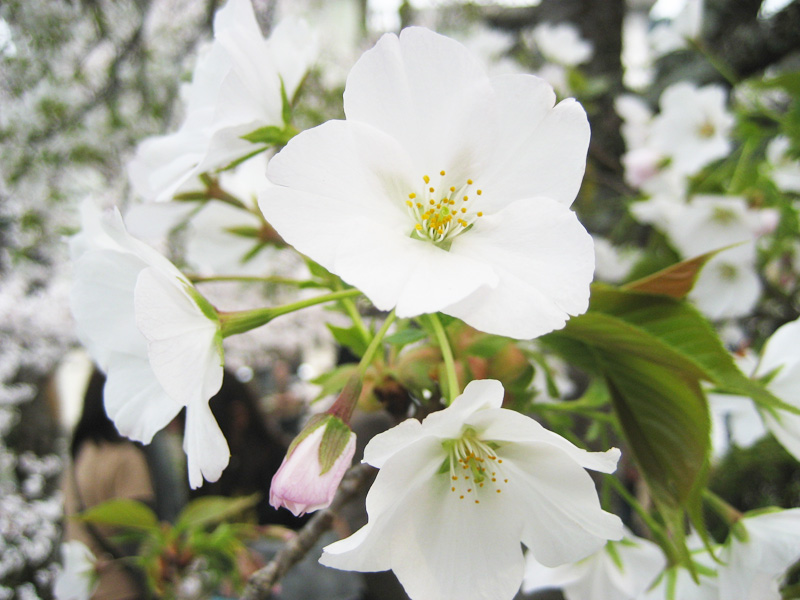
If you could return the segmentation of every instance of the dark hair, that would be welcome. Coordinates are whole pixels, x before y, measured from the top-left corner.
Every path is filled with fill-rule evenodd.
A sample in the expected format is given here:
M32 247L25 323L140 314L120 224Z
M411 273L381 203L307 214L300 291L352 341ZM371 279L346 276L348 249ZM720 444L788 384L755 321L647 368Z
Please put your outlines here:
M103 392L106 380L105 376L99 369L95 368L89 380L85 394L81 416L74 430L70 450L71 455L74 460L83 443L88 440L96 442L105 441L113 443L118 443L124 440L117 430L114 424L107 415L105 410Z

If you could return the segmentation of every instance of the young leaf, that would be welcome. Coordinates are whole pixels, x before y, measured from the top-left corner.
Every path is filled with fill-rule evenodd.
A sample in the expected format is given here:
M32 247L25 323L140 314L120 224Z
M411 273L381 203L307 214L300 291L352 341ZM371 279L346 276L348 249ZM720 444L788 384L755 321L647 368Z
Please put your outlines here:
M710 445L710 420L706 400L696 379L630 354L606 353L599 357L606 379L614 407L632 451L653 494L660 502L672 507L686 506L702 474Z
M682 299L691 291L702 267L720 250L716 250L670 266L651 275L624 285L623 289L633 291L670 296L677 299Z
M158 530L159 522L153 510L143 503L132 499L115 499L97 505L80 513L79 518L83 521L94 524L148 531Z
M331 332L338 343L343 346L351 350L356 356L361 357L366 352L367 344L360 332L355 327L345 328L340 327L327 323L326 325Z
M199 498L189 502L179 515L175 525L176 530L184 530L201 527L220 522L239 515L246 510L256 505L261 497L258 493L249 496L232 498L217 496L208 496Z

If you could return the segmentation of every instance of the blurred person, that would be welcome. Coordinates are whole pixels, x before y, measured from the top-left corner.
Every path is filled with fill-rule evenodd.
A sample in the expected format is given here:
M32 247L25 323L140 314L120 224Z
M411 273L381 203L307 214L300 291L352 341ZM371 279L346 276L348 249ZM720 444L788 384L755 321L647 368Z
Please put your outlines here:
M109 500L120 498L133 499L153 505L155 500L152 483L145 454L139 445L121 436L105 411L103 400L105 376L96 368L90 377L84 397L82 413L74 430L70 449L71 463L64 475L63 485L65 501L65 541L77 540L85 544L100 560L98 564L99 584L91 600L131 600L146 597L143 576L123 559L132 551L115 542L112 529L81 522L74 518L76 514Z

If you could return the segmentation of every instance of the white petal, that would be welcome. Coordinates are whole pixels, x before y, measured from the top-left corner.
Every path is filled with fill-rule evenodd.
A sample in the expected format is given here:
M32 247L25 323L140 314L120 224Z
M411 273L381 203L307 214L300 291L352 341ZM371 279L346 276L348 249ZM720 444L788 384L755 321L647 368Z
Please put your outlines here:
M135 290L136 323L148 341L148 356L154 373L168 394L182 405L203 404L218 391L222 383L223 363L215 340L218 330L218 324L206 317L182 287L186 285L183 280L175 280L149 267L140 273Z
M380 129L399 141L413 159L416 167L435 171L462 166L475 169L488 158L486 141L494 128L494 94L488 79L477 60L458 42L422 28L412 27L403 30L399 38L393 34L385 34L372 49L364 53L351 70L347 80L344 101L347 119L364 122ZM465 178L471 176L467 172L458 174Z
M150 442L155 434L173 420L182 407L168 395L157 380L145 356L137 356L121 354L111 354L104 391L104 402L107 414L122 435L146 444Z
M403 511L408 505L408 498L417 494L436 474L444 457L440 441L433 437L425 437L407 446L403 453L389 458L379 472L367 495L366 506L369 523L349 537L325 547L320 563L333 568L365 572L380 571L393 568L393 546L392 539L398 529L406 526L402 519L396 518L398 511Z
M71 310L76 322L78 336L101 367L106 368L109 353L114 352L143 355L146 351L146 341L136 327L133 303L133 291L138 273L146 263L132 254L101 250L88 250L74 265L74 281L70 297Z
M524 560L520 544L521 524L509 507L510 498L495 494L461 498L449 489L447 479L431 482L406 499L403 515L396 515L400 524L393 536L392 568L410 597L416 600L438 600L444 598L457 598L467 600L506 600L514 596L520 586L524 570Z
M513 443L497 451L504 459L504 472L508 474L508 494L514 497L513 507L519 514L524 523L522 541L543 565L552 566L576 561L600 549L608 539L617 540L623 537L623 526L619 518L601 509L594 484L588 473L561 450L548 445L533 443Z
M588 308L589 286L594 272L594 256L592 239L571 211L556 201L546 198L517 201L496 214L480 218L474 229L455 239L450 252L491 264L501 280L495 288L484 287L443 311L482 331L522 339L529 339L563 327L569 317L583 313Z
M365 447L363 461L380 469L388 458L420 439L424 434L421 423L417 419L409 418L397 425L373 437Z
M481 177L480 184L496 203L506 204L519 199L541 196L553 199L568 207L575 199L583 178L591 130L584 109L573 99L564 100L555 106L555 95L551 87L543 80L530 75L508 75L492 79L492 84L497 94L499 122L493 147L497 150L491 170ZM487 202L487 208L494 205Z
M786 570L800 558L800 509L789 509L746 517L742 522L749 534L746 543L733 538L720 557L729 564L719 569L720 598L742 598L746 600L767 600L773 598L777 600L781 597L777 587Z
M204 479L212 482L218 480L229 461L230 455L228 444L207 403L196 403L187 407L183 447L187 457L187 464L190 486L194 489L202 485Z
M442 439L453 439L460 436L463 426L475 413L482 414L488 409L496 409L488 412L495 414L502 404L504 396L504 390L502 384L495 380L474 380L468 383L461 395L454 399L451 405L442 411L437 411L428 415L423 422L423 427L427 434L436 436Z
M582 467L605 473L611 473L615 471L620 455L620 450L613 448L604 452L590 452L577 447L563 437L545 428L536 421L517 412L505 409L496 409L479 412L464 421L468 424L474 426L480 433L482 439L499 442L534 442L551 445L565 453L576 463Z

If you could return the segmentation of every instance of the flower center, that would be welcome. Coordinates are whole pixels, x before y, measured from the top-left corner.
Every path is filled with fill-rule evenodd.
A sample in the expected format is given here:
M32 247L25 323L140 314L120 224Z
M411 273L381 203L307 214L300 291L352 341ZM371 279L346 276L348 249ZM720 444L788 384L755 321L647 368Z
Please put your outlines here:
M714 125L710 122L706 120L698 129L698 135L703 138L709 138L713 137L715 133L715 129Z
M481 497L488 493L500 494L504 485L508 483L508 478L503 475L502 458L498 457L496 450L497 444L480 440L474 430L466 427L460 439L448 440L443 443L448 455L444 466L443 472L449 472L450 493L457 495L460 500L471 501L479 505Z
M406 203L408 211L415 223L410 237L431 242L447 251L453 239L472 228L476 220L484 215L475 209L477 202L482 193L481 189L473 189L474 185L472 178L459 185L447 186L445 180L446 173L443 169L439 174L440 178L438 185L433 185L428 175L423 176L424 186L419 194L410 192Z

